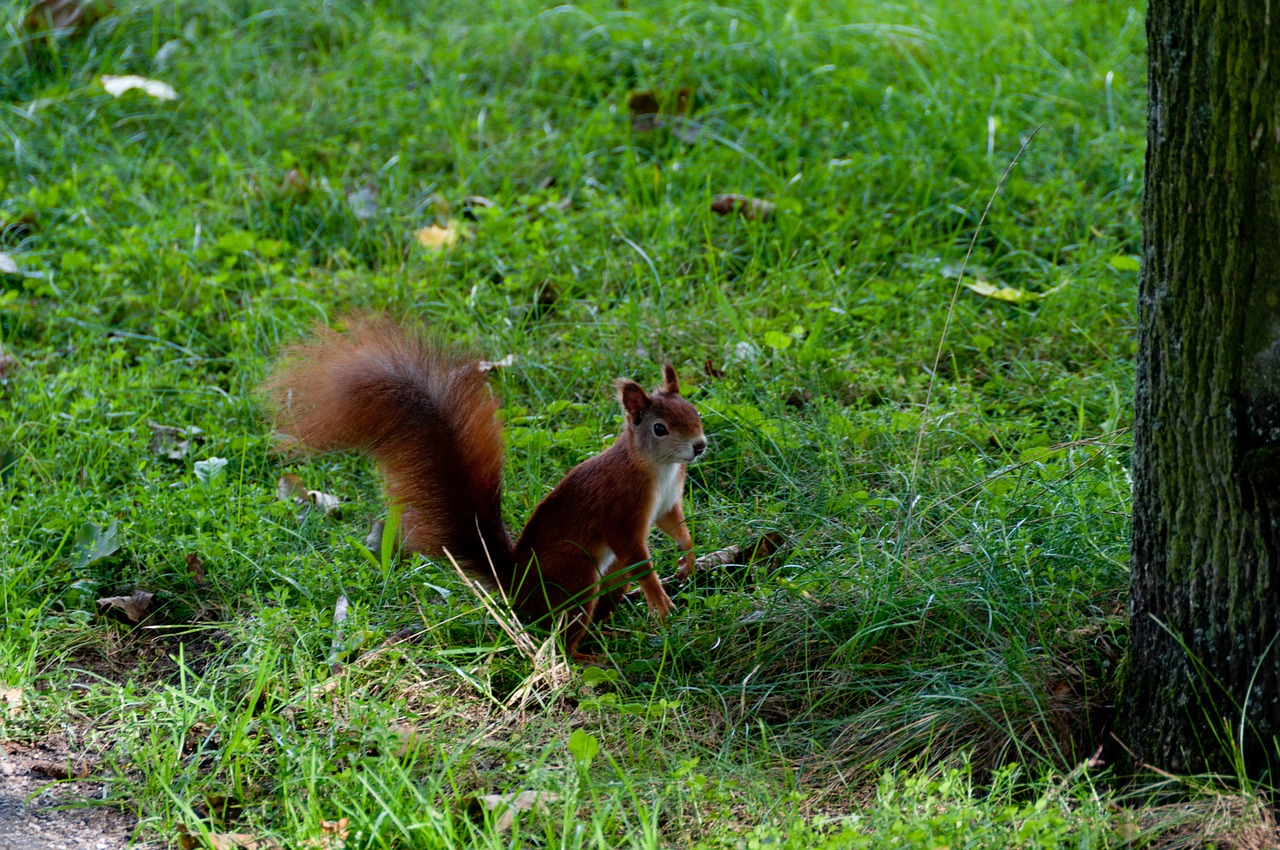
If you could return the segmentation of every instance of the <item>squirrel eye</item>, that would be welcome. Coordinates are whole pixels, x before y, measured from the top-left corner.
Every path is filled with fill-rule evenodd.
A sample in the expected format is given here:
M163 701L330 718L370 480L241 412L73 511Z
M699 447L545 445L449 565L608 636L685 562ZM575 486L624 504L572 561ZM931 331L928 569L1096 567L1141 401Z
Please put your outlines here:
M668 435L668 428L661 422L655 422L653 428L654 434L660 437Z

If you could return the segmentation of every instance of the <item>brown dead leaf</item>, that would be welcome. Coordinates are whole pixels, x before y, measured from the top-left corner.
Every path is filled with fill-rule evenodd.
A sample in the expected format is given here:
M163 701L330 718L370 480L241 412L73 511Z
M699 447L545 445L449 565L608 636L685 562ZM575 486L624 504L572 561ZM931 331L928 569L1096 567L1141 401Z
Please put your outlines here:
M32 33L44 32L54 30L79 31L90 26L112 10L112 3L107 0L36 0L24 20L24 27L27 32Z
M240 817L243 812L244 803L232 796L221 794L206 794L202 805L193 805L193 810L198 816L220 825L224 825Z
M274 840L267 838L258 838L250 834L236 833L207 833L207 845L204 837L198 832L189 832L184 824L179 824L179 845L182 850L196 850L207 846L213 850L269 850L280 847Z
M704 372L708 378L715 379L723 379L727 374L725 370L716 366L709 357L704 363Z
M182 755L189 755L201 749L216 749L218 745L216 734L216 728L206 723L195 722L188 727L183 738L182 749Z
M100 608L109 610L114 609L121 611L130 622L136 623L140 622L150 614L155 594L141 589L136 589L131 595L96 599Z
M325 516L340 514L341 502L337 497L320 491L308 489L300 477L292 473L286 473L278 480L276 494L278 500L292 502L298 505L319 510Z
M8 716L12 717L16 717L22 713L24 703L23 694L23 689L14 687L16 688L0 688L0 701L5 705Z
M301 841L298 846L315 850L342 850L348 838L349 832L349 818L344 817L336 821L320 820L321 835Z
M417 231L416 238L419 244L432 251L441 251L454 245L459 240L459 231L455 223L450 222L444 228L433 223Z
M392 726L391 730L397 739L393 754L397 759L403 759L417 750L424 738L420 730L408 723L399 723Z
M803 388L790 391L790 392L784 403L788 406L801 409L807 406L812 400L812 391L808 389Z
M474 819L481 818L486 811L494 816L494 830L505 831L513 825L516 818L521 812L533 810L545 811L548 804L559 801L559 796L549 792L524 791L513 794L475 795L467 799L468 810Z
M205 565L197 552L190 552L185 557L191 579L199 586L203 586L207 584Z
M661 105L655 93L650 90L631 93L628 100L628 107L633 117L644 115L655 115L661 112Z
M767 219L773 216L776 210L775 204L764 200L749 197L738 194L729 193L717 195L712 199L710 207L712 211L722 215L726 215L736 212L746 219Z
M89 763L85 761L72 762L66 761L57 762L53 761L40 761L29 764L29 769L33 772L57 780L81 779L89 777L91 772Z
M19 213L0 213L0 233L16 242L33 234L38 227L39 222L36 213L29 211Z
M364 541L365 547L376 556L380 558L382 554L383 539L386 532L386 519L376 519L371 521L370 529ZM397 559L404 554L403 540L398 531L392 543L391 555Z
M776 531L771 531L745 545L736 544L698 557L695 562L695 571L734 564L747 565L765 560L777 552L785 541L784 535Z
M301 171L297 169L290 169L285 173L280 187L282 194L289 194L301 196L310 192L310 184L305 174Z
M692 101L692 90L687 87L681 87L673 94L662 96L651 90L632 92L628 99L628 108L630 112L633 131L640 133L652 131L660 127L679 125L687 114Z

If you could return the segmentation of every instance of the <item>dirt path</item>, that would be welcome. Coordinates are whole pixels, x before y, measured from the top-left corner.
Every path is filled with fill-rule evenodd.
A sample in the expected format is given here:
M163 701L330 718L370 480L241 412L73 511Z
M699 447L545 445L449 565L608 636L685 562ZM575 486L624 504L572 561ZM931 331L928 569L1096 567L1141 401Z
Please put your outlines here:
M129 847L141 848L148 845L130 845L136 819L115 808L92 804L102 796L103 784L89 780L58 782L41 772L41 767L52 763L43 761L27 748L0 742L0 850L112 850Z

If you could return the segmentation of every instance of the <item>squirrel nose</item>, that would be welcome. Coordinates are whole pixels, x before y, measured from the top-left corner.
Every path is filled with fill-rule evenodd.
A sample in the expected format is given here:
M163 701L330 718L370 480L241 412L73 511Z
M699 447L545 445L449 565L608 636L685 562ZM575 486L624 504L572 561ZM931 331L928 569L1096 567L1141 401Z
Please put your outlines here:
M692 447L695 458L699 456L707 449L707 441L703 438L699 438L692 443Z

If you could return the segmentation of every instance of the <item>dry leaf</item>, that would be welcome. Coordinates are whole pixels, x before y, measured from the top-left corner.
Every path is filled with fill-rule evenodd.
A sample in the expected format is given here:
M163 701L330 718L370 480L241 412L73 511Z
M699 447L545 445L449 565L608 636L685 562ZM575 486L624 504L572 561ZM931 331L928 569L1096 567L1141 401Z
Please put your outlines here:
M386 519L376 519L371 521L370 530L364 541L365 547L379 559L382 555L382 548L386 525ZM403 540L398 530L392 543L391 554L393 558L400 558L404 553Z
M687 114L692 98L692 90L686 87L681 87L675 92L674 99L670 96L661 100L656 92L650 90L634 92L629 96L628 103L633 131L638 132L648 132L663 126L680 124L682 117Z
M119 609L132 622L136 623L140 622L148 616L151 610L155 594L138 588L131 595L96 599L100 608L113 609Z
M0 274L8 274L17 275L19 272L19 268L15 260L8 253L0 252Z
M304 173L297 169L290 169L285 174L282 181L281 190L287 193L297 195L302 195L310 192L310 185Z
M41 761L30 764L29 769L33 772L57 780L80 779L87 778L90 774L90 765L85 761L72 762L62 761Z
M276 498L281 501L305 501L307 490L305 483L298 475L291 473L283 474L277 483Z
M197 815L214 823L223 824L233 821L241 816L245 805L233 796L221 794L205 794L203 806L198 805L192 806Z
M550 792L523 791L512 794L490 795L477 795L468 799L468 806L473 818L488 812L495 814L494 827L496 831L505 831L511 827L519 813L531 810L545 811L548 804L559 801L559 796Z
M207 580L205 566L197 552L190 552L185 557L189 573L196 584L202 586L207 585Z
M477 195L468 196L463 199L463 207L461 213L463 217L473 220L477 218L474 210L481 209L491 209L495 207L494 202L485 197Z
M312 490L307 492L315 506L325 516L338 514L340 512L341 504L339 499L331 494L323 493L319 491Z
M23 690L20 688L6 688L0 690L0 700L6 707L7 714L11 717L16 717L22 713L24 700L23 699Z
M632 92L628 100L628 108L633 116L646 115L657 115L661 110L661 104L653 91Z
M717 195L712 199L710 207L712 211L722 215L738 212L743 217L747 219L768 219L775 213L776 205L770 202L737 194L730 193Z
M452 246L458 241L459 233L456 223L450 222L445 228L434 224L429 225L416 232L416 237L419 244L433 251L440 251Z
M1027 300L1033 299L1037 296L1024 290L1007 287L998 287L988 282L979 280L974 282L964 284L967 288L976 293L983 296L1011 303L1020 303Z
M48 30L77 30L91 25L111 11L113 5L107 0L36 0L24 21L24 28L29 32L40 32Z
M404 759L417 750L424 737L416 727L405 723L392 725L391 730L395 735L397 742L393 754L397 759Z
M727 374L725 370L716 366L710 358L707 358L704 363L704 372L708 378L715 379L723 379Z
M349 207L357 220L366 221L375 217L378 212L378 190L375 184L371 181L354 190L348 190L345 195Z
M792 390L784 402L788 406L803 410L812 400L812 391L806 388Z
M759 538L745 545L733 545L698 557L695 562L695 570L700 570L733 564L750 564L770 557L785 543L785 538L780 532L772 531L766 533Z
M333 623L335 627L339 627L346 621L349 611L349 603L345 594L341 594L336 601L333 618Z
M507 368L513 365L516 359L515 354L509 354L499 360L495 361L480 360L478 363L479 372L486 373L502 368Z
M1026 303L1040 299L1053 293L1067 285L1070 281L1066 280L1051 288L1039 293L1006 286L998 287L985 281L980 280L964 284L968 289L982 296L1011 303Z
M149 447L151 453L167 460L182 461L190 450L193 442L197 444L203 442L201 429L191 426L183 428L161 425L150 421L148 425L152 432Z
M134 75L115 76L105 75L100 77L101 84L108 93L117 98L130 90L139 89L149 96L161 100L170 101L178 99L176 91L166 83Z
M321 835L301 841L298 846L315 850L342 850L347 840L349 832L349 818L344 817L336 821L320 820Z
M381 552L381 545L385 530L385 520L379 519L374 519L371 523L370 529L364 541L365 547L376 555Z
M267 850L280 847L275 841L269 838L258 838L252 834L232 833L209 833L208 838L209 843L213 850Z
M277 499L281 501L289 501L302 506L313 507L326 516L332 515L336 516L340 513L341 503L337 497L320 491L308 489L300 477L295 474L287 473L278 480L276 493Z

